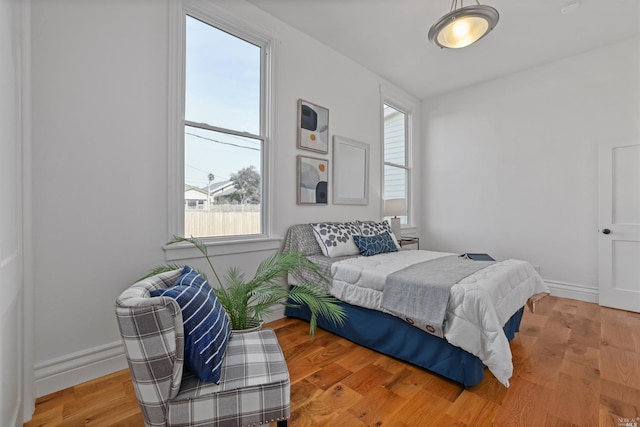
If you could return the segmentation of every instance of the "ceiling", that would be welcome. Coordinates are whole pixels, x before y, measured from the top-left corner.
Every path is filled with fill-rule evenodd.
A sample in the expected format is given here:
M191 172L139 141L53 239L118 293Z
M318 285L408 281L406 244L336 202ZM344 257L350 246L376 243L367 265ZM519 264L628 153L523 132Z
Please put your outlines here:
M573 0L489 0L480 2L498 9L500 16L499 23L493 31L474 45L461 49L440 49L430 43L427 36L430 26L439 18L450 10L452 0L249 0L254 5L349 57L420 99L479 83L638 36L640 32L640 0L579 0L579 7L570 13L562 14L560 9ZM476 4L469 0L464 5ZM637 51L629 54L640 55Z

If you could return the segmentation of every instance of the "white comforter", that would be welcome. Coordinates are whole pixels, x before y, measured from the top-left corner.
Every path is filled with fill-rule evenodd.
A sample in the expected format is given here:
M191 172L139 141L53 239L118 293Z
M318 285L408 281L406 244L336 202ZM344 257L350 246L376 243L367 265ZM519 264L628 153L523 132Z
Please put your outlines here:
M452 287L445 318L444 335L448 342L478 356L499 381L507 387L513 372L512 357L508 341L502 328L509 318L525 304L528 298L536 294L548 292L546 284L528 262L509 259L491 265L467 277ZM369 257L352 258L334 263L331 267L333 283L329 290L335 297L351 304L382 311L380 304L387 275L416 263L454 254L428 251L412 251L393 252Z

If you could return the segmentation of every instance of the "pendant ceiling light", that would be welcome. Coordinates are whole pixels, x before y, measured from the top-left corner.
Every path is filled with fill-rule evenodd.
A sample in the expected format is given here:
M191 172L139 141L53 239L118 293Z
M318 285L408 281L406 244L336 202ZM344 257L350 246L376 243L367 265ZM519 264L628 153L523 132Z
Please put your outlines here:
M497 25L499 18L499 14L497 10L490 6L482 5L476 0L476 5L464 6L463 0L460 1L460 8L458 8L458 0L452 0L452 4L451 11L438 20L431 28L428 35L431 42L442 48L460 48L468 46L482 38L487 34Z

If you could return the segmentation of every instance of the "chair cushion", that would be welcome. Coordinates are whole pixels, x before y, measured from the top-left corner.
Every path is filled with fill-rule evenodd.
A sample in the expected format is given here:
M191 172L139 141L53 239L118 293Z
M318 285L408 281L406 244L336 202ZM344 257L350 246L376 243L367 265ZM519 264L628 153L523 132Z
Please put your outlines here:
M173 286L165 290L160 289L151 291L151 297L160 296L169 297L175 299L181 308L185 335L185 346L184 355L185 365L203 381L212 381L217 384L220 380L221 368L228 342L232 332L229 318L208 282L191 267L185 266L182 273Z
M181 389L176 398L169 402L168 417L170 425L212 425L216 426L229 425L250 425L261 424L288 418L290 411L290 388L288 368L274 332L270 329L255 332L234 334L228 343L226 355L223 362L221 379L218 385L208 382L203 382L192 375L183 377Z
M363 236L357 235L353 236L354 241L363 256L372 256L378 254L398 251L398 250L391 236L388 232L385 232L380 234L372 236Z

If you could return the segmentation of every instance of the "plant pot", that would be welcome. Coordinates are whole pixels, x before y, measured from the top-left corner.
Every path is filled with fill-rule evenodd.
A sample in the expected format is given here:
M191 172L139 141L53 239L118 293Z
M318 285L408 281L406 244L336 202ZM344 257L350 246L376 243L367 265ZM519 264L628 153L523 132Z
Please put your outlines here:
M250 332L257 331L261 330L264 324L264 320L259 321L255 319L250 319L247 323L247 328L245 329L232 329L233 333L245 333Z

